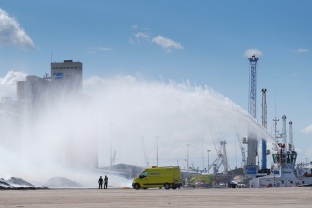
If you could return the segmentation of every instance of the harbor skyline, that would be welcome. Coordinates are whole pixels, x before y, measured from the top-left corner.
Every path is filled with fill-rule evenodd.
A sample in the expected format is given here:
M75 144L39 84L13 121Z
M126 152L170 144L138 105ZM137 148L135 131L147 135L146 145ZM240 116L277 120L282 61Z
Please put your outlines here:
M243 1L238 2L226 1L215 2L209 1L197 1L191 3L187 1L159 1L155 2L135 1L94 1L63 2L59 1L43 2L33 0L25 2L15 0L2 3L0 13L1 23L0 40L1 52L0 71L0 97L15 97L14 82L30 75L42 76L49 71L49 63L70 59L83 62L83 85L84 93L91 96L99 85L107 87L113 99L113 89L122 93L127 87L125 83L133 88L129 94L135 96L135 90L142 90L138 95L145 96L156 91L170 97L171 93L165 93L168 88L185 97L180 100L189 101L188 92L194 92L199 88L200 100L207 89L216 91L248 112L248 95L249 63L248 58L255 54L258 58L257 121L261 124L261 88L267 88L268 120L268 132L272 133L273 118L280 119L285 114L288 122L292 120L295 144L300 161L312 160L312 116L310 92L311 86L310 78L312 74L311 43L310 39L312 31L309 26L311 2L305 1L296 2L288 1L270 1L254 2L254 7ZM198 135L188 136L199 138L203 135L204 151L200 148L200 141L193 152L205 152L195 164L201 168L202 164L201 158L207 158L207 149L211 150L210 159L216 156L210 134L211 129L205 124L205 132L197 126ZM235 135L224 139L232 142L231 147L233 152L235 145ZM158 135L161 149L161 139L167 137L155 132L151 139ZM234 168L236 163L233 157L229 164ZM147 104L142 97L135 97L141 102ZM187 89L184 95L182 87ZM282 127L280 122L279 130L281 133ZM146 88L152 91L143 92ZM158 99L166 99L158 95ZM188 109L195 110L193 106ZM186 159L180 156L180 160Z

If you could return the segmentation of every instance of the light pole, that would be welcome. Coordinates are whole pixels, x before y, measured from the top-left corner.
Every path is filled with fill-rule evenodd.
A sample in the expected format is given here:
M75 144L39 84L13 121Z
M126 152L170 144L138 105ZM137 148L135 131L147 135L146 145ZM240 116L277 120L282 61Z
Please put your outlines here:
M209 161L209 154L210 150L207 150L208 154L208 166L207 171L209 175L209 164L210 166Z
M156 146L157 150L156 148L156 154L157 166L158 168L158 136L156 136Z
M191 144L186 144L187 148L187 176L189 173L189 159L188 152L188 148L190 145Z

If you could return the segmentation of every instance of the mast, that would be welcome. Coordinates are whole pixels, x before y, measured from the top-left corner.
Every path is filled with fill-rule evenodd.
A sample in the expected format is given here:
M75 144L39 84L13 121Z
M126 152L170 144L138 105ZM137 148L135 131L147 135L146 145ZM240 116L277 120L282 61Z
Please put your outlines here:
M294 151L293 137L292 122L291 120L289 123L289 140L290 144L289 145L289 149L290 151Z
M286 117L284 114L282 117L283 124L282 135L282 142L286 145L287 145L287 141L286 128ZM287 150L287 147L284 149Z
M266 130L267 128L267 112L266 95L267 89L264 88L260 91L262 91L262 125ZM261 169L266 169L267 167L267 159L266 155L267 149L267 144L265 139L262 139L262 162Z

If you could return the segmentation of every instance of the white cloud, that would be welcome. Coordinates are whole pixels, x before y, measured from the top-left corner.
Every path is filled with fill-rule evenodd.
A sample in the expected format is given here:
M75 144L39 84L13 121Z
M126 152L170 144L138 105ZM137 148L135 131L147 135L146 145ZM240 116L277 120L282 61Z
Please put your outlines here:
M289 74L289 77L297 77L299 75L295 72L293 72Z
M22 72L9 71L5 77L3 78L0 77L0 82L1 86L3 84L16 84L17 81L21 81L26 79L27 74L26 74Z
M112 49L108 47L98 47L98 50L103 51L111 51Z
M138 26L137 24L133 24L135 25L131 25L131 29L136 30L137 30Z
M312 124L302 129L301 132L308 134L308 133L312 133Z
M111 51L112 49L108 47L90 47L92 48L87 48L88 53L96 53L98 51Z
M151 29L147 27L138 27L140 26L136 24L130 26L132 30L138 30L140 28L140 30L148 31Z
M26 79L27 74L21 72L9 71L5 77L0 77L0 99L3 97L10 97L14 99L16 96L16 82L18 81L22 81Z
M140 42L141 39L145 40L149 42L150 40L150 35L148 33L142 32L136 32L138 33L134 34L134 37L130 37L129 39L129 43L134 44Z
M144 39L148 39L149 37L149 35L147 33L139 32L135 34L135 37L138 39L143 38Z
M163 48L168 50L169 52L172 49L181 49L183 48L181 44L170 39L166 37L160 36L160 35L158 36L153 38L152 41L153 42L159 45Z
M0 8L0 46L3 45L7 45L7 44L15 46L22 48L34 48L34 44L32 40L26 33L24 30L15 19L9 16L5 11Z
M309 51L310 50L303 48L299 48L301 49L291 50L289 51L292 53L308 53Z
M135 44L135 41L130 37L128 41L129 41L130 44Z
M148 28L139 28L144 31L149 31L147 32L136 32L134 35L135 38L129 38L129 43L133 44L137 42L140 42L140 40L144 40L150 43L150 42L155 43L165 49L169 52L173 49L183 49L182 45L181 44L170 39L166 37L160 35L156 36L153 37L150 33L150 29ZM140 27L137 25L133 25L130 27L134 30L136 30Z
M245 57L249 58L253 56L254 54L257 58L258 57L262 56L262 51L261 51L258 49L252 48L254 49L246 49L245 53L244 54Z

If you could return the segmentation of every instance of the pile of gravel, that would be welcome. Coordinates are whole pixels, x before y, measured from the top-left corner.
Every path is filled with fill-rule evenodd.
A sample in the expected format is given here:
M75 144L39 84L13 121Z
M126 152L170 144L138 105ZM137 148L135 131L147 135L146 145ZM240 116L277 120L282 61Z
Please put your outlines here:
M49 179L45 184L45 186L41 187L37 187L28 182L21 178L13 177L10 178L6 180L2 178L0 178L0 189L38 189L57 188L80 188L84 187L83 185L75 181L67 179L68 178L62 177L54 177Z
M34 186L30 183L26 181L21 178L12 177L6 180L2 178L0 178L0 189L45 189L48 187L36 187Z
M9 179L5 181L12 185L18 187L16 186L23 187L35 187L32 184L26 181L21 178L12 177Z
M0 188L7 188L11 186L10 184L6 182L3 178L0 178Z
M62 177L52 177L54 178L50 178L45 185L46 186L50 188L80 188L84 187L83 185L75 181L67 179L68 178Z

